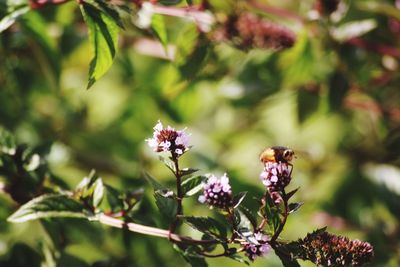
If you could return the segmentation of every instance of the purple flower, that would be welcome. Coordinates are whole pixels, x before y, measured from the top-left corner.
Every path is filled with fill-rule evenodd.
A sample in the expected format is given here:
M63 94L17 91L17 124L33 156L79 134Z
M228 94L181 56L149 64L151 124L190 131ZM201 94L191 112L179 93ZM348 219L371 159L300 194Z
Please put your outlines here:
M203 195L200 195L198 199L200 203L205 203L211 206L221 208L223 209L232 206L232 192L231 187L229 183L229 177L225 174L219 179L213 175L209 176L209 177L203 188Z
M145 140L152 149L157 152L171 152L172 156L176 158L180 156L188 150L188 143L189 139L187 134L185 133L185 129L177 131L169 125L166 129L159 120L158 123L154 126L154 130L153 137Z
M281 191L290 183L291 177L291 168L289 164L284 162L266 162L265 167L261 174L260 173L260 177L264 185L268 188L270 192L277 192Z
M263 257L264 256L271 250L271 246L268 244L269 238L268 236L260 232L258 232L254 234L254 236L258 242L258 244L250 243L246 243L244 246L245 255L252 261L253 261L259 256Z

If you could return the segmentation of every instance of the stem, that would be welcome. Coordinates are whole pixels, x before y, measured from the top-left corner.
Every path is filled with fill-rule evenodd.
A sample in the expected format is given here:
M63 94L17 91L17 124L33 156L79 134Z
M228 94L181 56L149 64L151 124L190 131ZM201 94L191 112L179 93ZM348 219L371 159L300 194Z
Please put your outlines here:
M167 238L173 241L194 244L215 244L219 242L216 240L203 240L193 239L190 237L174 234L167 230L143 225L135 223L128 223L119 219L114 218L104 214L100 214L97 218L100 223L114 227L119 228L125 228L132 232L134 232L157 237Z
M284 202L284 212L283 217L280 224L278 228L272 237L270 243L275 243L276 240L279 236L283 229L286 222L287 218L289 214L288 204L285 191L283 189L282 194L282 198Z
M257 228L258 231L262 230L265 226L267 224L268 220L265 216L265 214L262 220ZM261 204L260 210L265 208L265 207L267 204L267 193L266 191L263 195L262 200L260 200L265 202L263 203L262 201Z
M174 233L178 224L180 216L181 215L183 214L182 201L183 196L182 192L181 183L181 175L179 167L179 163L177 157L173 155L172 155L174 163L175 169L176 184L177 198L177 212L175 218L175 219L170 226L170 234ZM170 239L173 240L171 237L170 235Z

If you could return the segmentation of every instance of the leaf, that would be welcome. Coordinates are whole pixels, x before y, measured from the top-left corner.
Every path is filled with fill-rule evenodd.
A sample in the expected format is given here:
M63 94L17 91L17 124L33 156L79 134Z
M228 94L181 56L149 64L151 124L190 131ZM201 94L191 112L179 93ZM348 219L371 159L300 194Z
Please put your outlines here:
M164 163L164 164L167 168L171 170L171 172L175 174L175 167L174 162L169 159L162 156L159 156L159 160Z
M241 263L243 263L247 265L250 265L248 261L247 261L241 256L237 254L230 254L232 255L228 255L227 257L233 260L237 261Z
M345 74L340 71L337 71L333 73L333 74L330 78L329 83L329 87L328 98L329 106L331 110L339 110L342 105L343 100L349 89L349 82Z
M255 217L251 211L247 208L243 206L242 206L239 208L240 210L246 217L250 222L253 227L254 230L257 226L257 221Z
M299 202L297 203L290 203L288 207L289 209L289 213L292 213L297 211L304 203L303 202Z
M31 9L29 8L31 7L24 5L20 7L16 9L15 9L0 20L0 33L4 31L13 24L14 24L17 19L21 16L28 12Z
M193 176L195 177L191 177L183 181L181 185L183 194L186 198L187 197L194 195L203 189L203 183L206 179L206 177L204 176Z
M149 174L150 173L145 172L145 174L144 172L145 178L150 184L154 190L154 191L161 190L165 190L166 188L157 181L154 177Z
M159 0L158 2L163 5L169 6L170 5L176 5L180 3L182 1L180 0Z
M168 43L168 39L167 30L165 26L164 18L162 15L158 14L153 14L151 23L151 27L156 36L159 40L163 46L166 54L168 54L167 47Z
M154 191L154 196L156 200L156 204L158 208L161 213L166 219L170 221L174 220L177 213L177 203L175 199L162 196L159 192L160 191Z
M241 203L244 199L247 193L248 192L241 192L239 193L235 195L234 194L233 201L233 208L237 208Z
M201 217L185 216L184 219L190 226L196 229L201 232L209 235L219 239L226 239L227 235L227 231L225 226L211 217Z
M343 42L355 37L358 37L365 34L374 29L378 26L376 21L373 19L367 19L363 20L350 22L348 22L333 29L331 31L333 38L340 42Z
M118 35L119 29L117 24L108 14L103 12L94 6L85 2L80 5L82 14L89 31L89 39L94 51L94 56L90 64L89 79L87 87L88 89L101 77L106 73L111 66L116 53L118 41Z
M194 246L190 246L189 248L185 248L179 247L179 245L178 244L174 244L174 246L173 246L185 260L187 262L193 267L207 267L208 265L203 256L201 256L193 255L193 252L188 250L191 250L192 247L197 248Z
M298 191L300 187L297 188L287 193L286 193L285 197L287 201L288 200Z
M98 179L97 179L93 186L94 186L93 197L93 201L92 203L93 207L98 207L103 199L104 195L104 186L101 178L100 178Z
M16 151L17 147L17 145L14 138L12 134L6 130L2 128L0 128L0 156L2 152L8 155L14 155Z
M185 169L180 170L180 174L181 176L185 176L190 175L198 171L200 169L187 168L183 168Z
M248 228L239 228L236 232L237 234L248 242L252 244L259 245L259 243L256 237L255 236L253 231Z
M122 20L118 12L115 8L115 7L103 0L95 0L95 1L103 11L109 15L120 28L124 29L124 24L123 26Z
M77 201L71 198L66 195L58 194L46 194L33 199L20 207L20 208L7 219L9 222L18 223L44 218L65 217L85 218L84 209L83 205Z
M281 261L283 265L283 266L288 267L300 267L300 266L296 259L292 258L290 254L284 253L281 251L277 249L275 249L275 254L278 256Z

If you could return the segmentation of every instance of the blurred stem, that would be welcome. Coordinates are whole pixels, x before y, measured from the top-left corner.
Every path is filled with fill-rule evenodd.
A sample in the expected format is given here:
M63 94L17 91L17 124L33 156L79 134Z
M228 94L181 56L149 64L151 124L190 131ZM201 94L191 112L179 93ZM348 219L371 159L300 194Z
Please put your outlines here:
M128 223L122 220L114 218L104 214L100 214L97 218L100 223L114 227L122 229L124 228L129 230L129 231L157 237L167 238L175 242L187 243L192 244L215 244L219 242L216 240L203 240L193 239L190 237L182 236L172 233L168 230L147 226L135 223Z

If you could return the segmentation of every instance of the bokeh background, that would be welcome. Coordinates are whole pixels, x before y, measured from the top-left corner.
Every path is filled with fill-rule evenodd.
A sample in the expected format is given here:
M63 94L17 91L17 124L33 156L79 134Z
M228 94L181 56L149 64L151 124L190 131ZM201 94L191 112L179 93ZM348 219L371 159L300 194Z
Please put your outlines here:
M137 29L129 16L124 18L125 30L120 35L120 46L114 63L109 72L90 89L86 90L88 67L92 56L85 25L75 1L56 6L49 6L27 13L14 25L0 34L0 125L15 135L19 142L46 149L50 170L71 189L94 168L107 184L119 188L145 188L146 195L137 212L137 221L166 228L161 222L143 173L147 172L173 187L173 177L143 140L152 136L152 128L159 120L178 129L187 127L193 147L182 159L183 166L199 168L202 173L229 174L234 192L249 191L246 204L251 207L264 190L258 178L263 167L258 160L259 153L267 146L280 145L291 147L296 151L291 189L301 187L295 199L306 204L290 218L281 237L290 240L298 239L317 228L327 226L329 231L370 242L375 247L375 258L371 266L400 266L400 97L400 1L341 1L337 10L331 15L318 11L318 1L210 1L212 13L220 17L242 9L286 26L297 34L295 45L288 49L237 49L228 42L217 42L200 36L192 21L173 17L164 17L170 44L167 55L150 30ZM6 218L19 207L8 195L0 194L0 266L184 266L184 262L166 240L136 234L77 219L62 219L15 224L7 223ZM215 213L198 204L195 197L184 204L185 211L195 216ZM252 266L281 266L279 259L272 254L263 259L258 259ZM209 259L210 266L243 266L229 259ZM202 56L184 53L197 45L201 37ZM57 231L58 241L50 236ZM302 266L313 266L302 261Z

